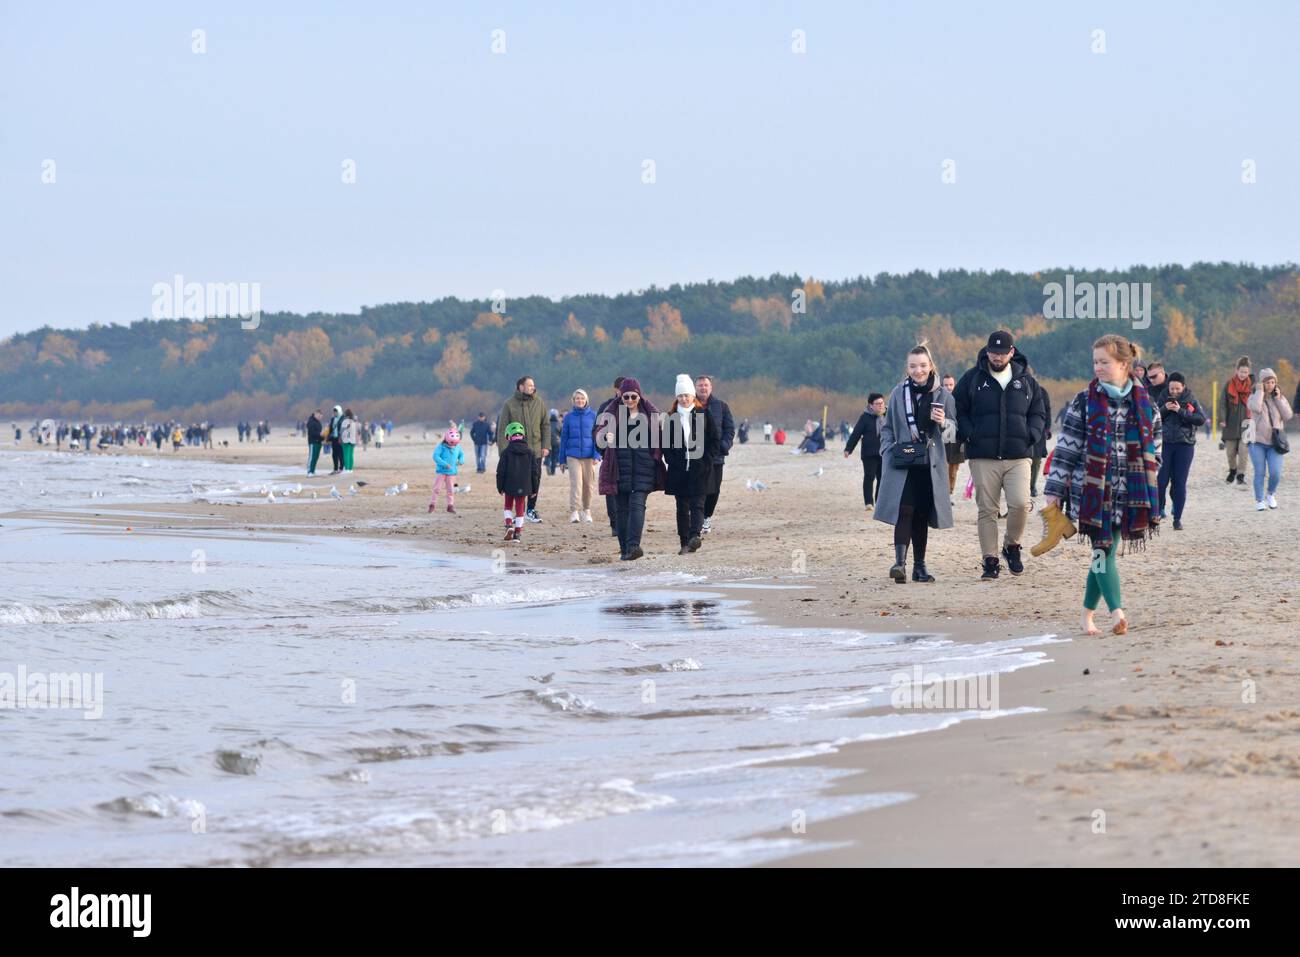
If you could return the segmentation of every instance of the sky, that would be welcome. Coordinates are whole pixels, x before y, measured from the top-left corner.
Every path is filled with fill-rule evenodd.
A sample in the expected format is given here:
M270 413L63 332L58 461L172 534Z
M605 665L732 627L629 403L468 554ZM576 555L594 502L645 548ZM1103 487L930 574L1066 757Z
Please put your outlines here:
M609 292L778 272L833 279L917 269L1040 269L1226 260L1270 264L1300 260L1300 131L1297 121L1299 2L994 3L450 3L0 3L0 336L38 328L130 322L149 315L158 282L259 283L263 311L343 312L394 301ZM1255 183L1242 183L1244 161L1253 161Z

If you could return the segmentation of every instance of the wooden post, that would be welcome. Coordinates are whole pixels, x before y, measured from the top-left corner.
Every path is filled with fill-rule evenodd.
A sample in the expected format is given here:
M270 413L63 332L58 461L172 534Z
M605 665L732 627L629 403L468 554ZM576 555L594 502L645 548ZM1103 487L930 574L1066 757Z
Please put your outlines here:
M1217 406L1219 394L1217 380L1212 383L1213 392L1212 395L1212 408L1213 412L1211 422L1212 426L1211 441L1213 442L1217 436L1219 427L1218 420Z

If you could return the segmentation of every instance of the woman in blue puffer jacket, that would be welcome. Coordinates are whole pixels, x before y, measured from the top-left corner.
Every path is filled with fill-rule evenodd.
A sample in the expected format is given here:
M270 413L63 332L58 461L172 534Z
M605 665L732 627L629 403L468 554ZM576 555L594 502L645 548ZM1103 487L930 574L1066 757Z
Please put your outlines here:
M573 408L563 419L556 459L561 470L567 472L570 478L570 523L593 522L590 510L590 502L596 486L596 468L601 458L594 439L596 419L595 411L590 407L587 393L582 389L576 389L572 397Z

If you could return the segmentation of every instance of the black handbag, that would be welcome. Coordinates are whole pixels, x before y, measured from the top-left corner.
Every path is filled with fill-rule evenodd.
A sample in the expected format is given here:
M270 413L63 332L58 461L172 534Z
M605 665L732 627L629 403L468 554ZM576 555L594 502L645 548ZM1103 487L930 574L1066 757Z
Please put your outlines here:
M1272 428L1271 447L1280 455L1284 455L1290 452L1290 445L1285 433L1285 420ZM1263 403L1264 411L1270 425L1273 425L1272 409L1268 407L1266 397Z
M917 437L897 441L891 450L891 463L894 468L901 469L921 468L928 465L928 454L930 442L928 435L919 431L916 424L910 389L904 383L905 409L910 433Z

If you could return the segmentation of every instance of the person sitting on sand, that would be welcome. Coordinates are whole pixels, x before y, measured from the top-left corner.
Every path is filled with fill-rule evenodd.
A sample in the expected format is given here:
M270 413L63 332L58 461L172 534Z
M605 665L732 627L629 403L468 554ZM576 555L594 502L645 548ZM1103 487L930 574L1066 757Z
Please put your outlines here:
M1113 617L1112 632L1120 636L1128 631L1116 561L1121 543L1140 550L1159 527L1158 476L1161 458L1162 415L1132 370L1140 349L1121 335L1107 334L1093 343L1094 380L1069 403L1044 489L1046 505L1043 514L1048 536L1033 549L1036 556L1075 532L1074 521L1091 542L1092 556L1085 588L1082 627L1087 636L1099 634L1093 615L1103 596ZM1062 500L1067 503L1068 520L1061 510Z

